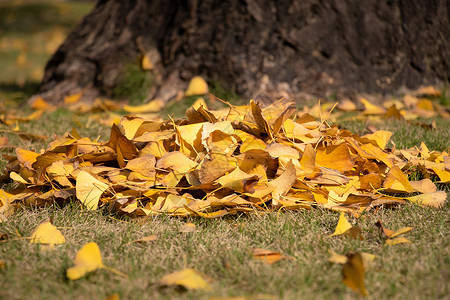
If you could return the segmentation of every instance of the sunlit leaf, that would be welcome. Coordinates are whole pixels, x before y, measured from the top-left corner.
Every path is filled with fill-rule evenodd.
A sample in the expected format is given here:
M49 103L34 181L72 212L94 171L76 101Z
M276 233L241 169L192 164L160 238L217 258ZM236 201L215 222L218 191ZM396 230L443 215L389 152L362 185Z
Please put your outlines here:
M104 265L102 259L100 249L96 242L91 242L84 245L76 254L74 262L74 266L67 269L66 272L66 277L71 280L76 280L82 277L88 273L94 271L98 269L105 269L123 277L127 277L127 275L113 268L108 267Z
M386 146L390 139L392 135L392 132L383 130L376 131L376 132L362 136L363 138L367 138L376 142L381 149L385 149Z
M339 145L335 145L326 147L321 147L317 148L316 153L316 165L320 165L319 166L337 170L342 172L350 170L354 167L354 165L351 159L350 154L348 148L344 143Z
M391 238L393 238L399 235L404 234L411 231L414 228L412 227L403 227L399 229L394 231L393 233L388 236Z
M209 91L208 86L205 80L200 76L196 76L191 79L191 80L185 93L186 96L199 95L207 94Z
M123 108L127 112L135 114L140 113L148 113L159 112L164 106L165 105L163 101L159 99L155 99L145 104L139 105L138 106L124 105Z
M238 167L228 174L221 177L216 181L224 187L229 188L237 192L252 192L254 186L257 182L259 180L259 176L249 174L244 172Z
M410 185L414 188L414 190L424 194L427 193L432 193L437 191L437 188L435 184L429 179L422 179L424 180L416 181L410 181Z
M90 242L82 247L77 253L74 262L74 266L66 270L66 274L67 278L71 280L76 280L82 277L86 274L93 271L103 267L103 264L100 250L98 246L95 242Z
M274 181L269 182L268 186L273 187L272 194L272 202L274 206L278 206L278 201L286 194L295 182L297 178L296 177L296 170L291 160L285 167L285 171L278 177Z
M154 69L154 66L148 55L143 54L141 60L141 66L142 70L149 71Z
M67 104L72 104L77 102L81 99L82 95L82 93L76 93L64 97L64 104L69 105Z
M338 223L334 232L331 236L335 236L340 235L344 233L351 228L352 228L352 225L350 224L345 216L345 213L341 212L338 222Z
M442 183L446 183L446 184L450 183L450 171L438 169L439 168L433 168L433 170L440 179L441 184Z
M52 106L41 97L37 97L33 102L31 105L31 108L38 110L46 110L52 108Z
M175 152L170 152L166 154L160 159L158 161L156 165L157 168L166 169L170 169L176 171L180 173L185 173L189 171L197 166L197 163L193 161L185 155L182 153L178 151L173 151Z
M372 115L382 115L386 113L386 110L382 107L374 104L370 102L366 99L364 98L360 98L361 103L363 104L365 109L363 112L363 114Z
M40 224L38 226L32 233L30 237L30 243L47 244L51 246L65 243L65 239L61 232L50 222L48 221Z
M328 259L329 262L339 264L344 264L348 261L348 257L346 255L342 255L330 250L331 251L329 251L331 255Z
M414 191L414 189L409 182L407 177L397 166L393 166L389 171L383 184L383 187L391 191L398 192L410 193Z
M425 194L421 194L414 196L402 198L418 205L430 206L434 207L439 208L443 206L445 202L447 197L447 193L444 191L439 191Z
M105 190L109 187L106 183L100 181L86 171L80 171L77 177L76 182L76 196L88 209L93 210L97 209L100 197Z

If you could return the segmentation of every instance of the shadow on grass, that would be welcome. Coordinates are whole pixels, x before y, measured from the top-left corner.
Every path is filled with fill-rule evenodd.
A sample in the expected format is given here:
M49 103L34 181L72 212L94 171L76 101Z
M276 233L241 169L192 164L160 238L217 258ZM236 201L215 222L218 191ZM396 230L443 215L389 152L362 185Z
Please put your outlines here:
M30 2L26 2L19 4L8 1L5 3L0 3L0 32L7 32L10 34L24 34L35 31L47 30L52 27L61 27L69 30L73 28L75 20L79 20L80 16L85 15L88 11L86 7L95 1L84 1L90 4L72 4L69 11L66 4L54 1Z
M0 98L5 98L9 100L13 100L19 104L21 103L25 103L33 94L37 93L38 89L40 85L40 82L34 81L26 81L23 85L19 85L15 83L0 82Z

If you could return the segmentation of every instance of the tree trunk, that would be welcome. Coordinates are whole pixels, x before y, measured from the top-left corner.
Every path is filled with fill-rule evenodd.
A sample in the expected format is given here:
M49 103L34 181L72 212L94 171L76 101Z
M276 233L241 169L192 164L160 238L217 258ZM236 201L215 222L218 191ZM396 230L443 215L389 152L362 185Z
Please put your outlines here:
M320 96L333 92L391 92L401 87L411 88L423 84L433 84L447 79L450 74L450 2L445 0L366 0L362 2L354 0L230 0L226 1L218 0L107 0L98 2L97 6L72 32L47 64L40 92L44 99L53 102L61 101L65 95L83 91L85 98L93 98L100 94L108 95L120 79L121 69L129 58L136 58L143 52L150 53L153 64L154 86L149 94L168 100L192 77L198 75L221 81L245 97L250 97L261 91L290 94L295 97L304 93Z

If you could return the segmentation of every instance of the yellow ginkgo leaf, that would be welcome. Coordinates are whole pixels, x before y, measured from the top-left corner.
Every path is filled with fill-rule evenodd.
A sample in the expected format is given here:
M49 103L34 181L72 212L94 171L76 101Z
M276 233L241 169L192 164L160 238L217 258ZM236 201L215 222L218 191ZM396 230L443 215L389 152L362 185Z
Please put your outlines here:
M437 188L435 184L429 179L423 179L419 181L410 181L411 186L413 187L415 191L417 191L421 193L432 193L437 191Z
M386 111L383 107L376 105L370 102L366 99L364 98L360 98L361 103L363 104L365 109L363 112L363 114L377 115L384 114Z
M93 210L98 209L98 204L100 197L105 190L108 189L108 185L105 183L97 179L86 171L82 170L79 173L76 180L76 196L88 209Z
M142 55L141 61L141 65L142 69L146 71L153 70L154 68L154 66L148 55Z
M238 166L237 168L228 174L220 177L217 181L220 185L224 187L233 189L234 191L243 192L248 192L252 190L252 186L258 182L259 176L255 175L252 175L242 171Z
M102 260L101 254L100 250L98 246L95 242L90 242L82 247L77 253L74 262L74 266L66 270L66 275L68 279L73 280L79 279L87 273L95 270L104 267Z
M392 246L397 244L406 243L412 243L411 241L403 237L398 237L391 239L392 238L387 239L386 242L387 245Z
M55 226L48 221L40 224L38 226L32 233L30 237L30 243L32 243L47 244L51 246L65 243L65 239L61 232Z
M209 91L208 86L205 80L200 76L196 76L191 79L191 80L185 93L185 96L200 95L207 94Z
M143 243L155 241L159 238L158 237L157 235L151 235L144 237L130 242L125 245L129 245L133 243Z
M371 140L374 140L381 149L384 149L386 146L392 135L392 132L383 130L378 130L376 132L362 136L363 138L367 138Z
M390 234L389 238L393 238L402 234L404 234L412 230L414 228L412 227L403 227L395 231L391 234Z
M383 184L383 187L387 189L388 191L397 192L410 193L414 191L414 189L409 182L407 177L405 173L403 173L399 167L395 166L393 166L389 171Z
M191 107L192 107L197 110L200 106L204 106L202 107L207 110L208 108L206 103L204 99L200 97L201 98L199 98L193 103Z
M159 280L159 284L164 285L177 285L185 287L187 289L201 289L210 290L211 288L208 282L209 278L205 275L198 271L191 268L186 268L186 269L165 275Z
M348 99L343 99L345 100L342 100L338 103L337 108L343 111L353 111L357 110L357 108L354 102Z
M136 106L124 105L123 108L126 111L130 113L146 113L159 112L164 107L165 103L160 99L155 99L147 103Z
M77 102L81 99L82 93L75 93L77 94L72 94L65 97L64 98L64 104L72 104Z
M354 163L352 162L348 147L344 143L339 145L335 145L324 147L318 147L316 153L316 164L322 167L333 169L343 172L351 170L354 166Z
M28 184L31 182L26 181L23 177L15 172L11 172L9 175L11 179L17 182L19 182L24 184Z
M344 233L351 228L352 228L352 226L348 221L346 217L344 212L341 212L339 220L336 228L334 233L330 236L335 236L340 235Z
M31 105L32 108L38 110L47 110L51 108L52 106L41 97L40 96L36 98Z
M303 153L302 157L300 161L301 168L306 171L313 172L315 168L316 156L315 150L311 144L307 144Z
M197 163L192 160L182 153L178 151L172 151L174 152L169 152L165 154L162 158L157 161L156 167L162 169L171 169L179 173L185 173L196 167Z
M331 250L329 250L329 252L331 255L328 259L329 262L339 264L344 264L348 261L348 257L344 255L339 254Z
M295 167L291 160L289 160L288 164L285 166L286 168L284 172L278 177L274 180L268 183L268 185L274 188L272 192L272 203L275 207L279 205L279 200L289 191L296 180L296 172Z
M211 153L210 155L206 156L200 166L199 171L199 178L201 183L208 183L214 180L228 172L230 172L236 168L236 161L234 157L232 157L218 153Z
M433 170L440 179L440 182L443 183L447 184L450 183L450 171L442 170L437 168L433 168Z
M27 150L18 148L16 148L16 152L17 158L21 164L23 164L26 168L31 169L32 169L32 164L36 161L39 154L32 151Z
M445 202L447 197L447 193L444 191L439 191L431 193L421 194L414 196L403 198L417 205L430 206L438 208L443 206Z
M357 292L364 296L368 295L365 285L364 280L365 270L363 258L360 253L352 253L347 255L348 260L344 265L342 270L343 282L345 284L352 289Z
M257 248L252 249L252 254L254 258L268 264L273 264L277 262L286 257L280 253L268 250Z
M184 233L192 233L197 231L196 225L193 223L189 223L191 222L183 224L179 230L179 232Z
M102 259L100 250L98 245L94 241L84 245L76 254L74 262L74 266L67 269L66 274L67 278L71 280L76 280L82 277L86 274L90 272L94 271L100 268L107 270L116 274L123 277L127 278L127 275L113 268L104 265Z

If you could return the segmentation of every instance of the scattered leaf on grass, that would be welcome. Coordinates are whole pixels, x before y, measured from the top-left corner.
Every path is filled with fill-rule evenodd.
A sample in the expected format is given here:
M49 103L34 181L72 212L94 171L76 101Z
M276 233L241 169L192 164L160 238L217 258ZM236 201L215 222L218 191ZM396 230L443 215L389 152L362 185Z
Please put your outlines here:
M278 296L269 294L257 294L253 295L242 296L230 297L213 297L207 299L209 300L278 300L280 299Z
M329 250L329 251L331 255L328 259L329 262L338 264L342 264L342 265L346 263L348 259L349 258L345 255L339 254L331 250Z
M30 243L34 243L45 244L49 245L51 247L55 245L61 244L65 243L65 239L61 232L50 222L46 221L38 225L38 226L32 233L30 237Z
M159 99L155 99L145 104L136 106L126 105L123 106L123 109L128 112L131 113L135 114L140 113L152 113L161 111L161 110L164 106L164 102Z
M95 242L90 242L82 247L77 253L74 262L74 266L66 270L66 274L67 278L71 280L76 280L82 277L86 274L101 268L108 270L120 276L127 277L127 275L115 269L105 266L103 263L100 250L98 246Z
M335 231L331 236L334 236L342 234L351 228L352 226L348 221L346 217L345 218L345 213L341 212L340 215Z
M368 295L365 285L364 281L365 275L365 271L364 262L361 254L357 252L358 253L351 253L347 255L348 260L343 266L342 272L343 280L342 278L343 283L355 291L364 296Z
M210 290L211 288L208 282L210 280L207 276L200 272L191 268L187 268L182 270L171 273L164 276L159 280L159 284L162 285L170 286L172 285L181 286L187 289L199 289Z
M344 235L349 236L355 239L359 239L362 240L364 239L362 235L361 229L358 227L354 227L350 224L345 216L345 212L341 212L339 220L334 233L330 236Z
M93 271L103 267L103 264L100 250L98 246L95 242L90 242L82 247L77 253L74 262L74 266L66 270L66 275L70 280L74 280L78 279L82 277L86 274Z
M151 235L144 237L130 242L126 245L130 244L135 243L143 243L150 242L154 241L158 239L158 236L156 235Z
M120 295L115 293L113 294L111 294L105 297L103 300L120 300Z
M403 237L397 237L395 238L390 238L386 240L386 244L390 246L396 245L397 244L408 243L412 243L411 241Z
M328 260L329 262L344 265L348 260L348 256L339 254L331 250L329 251L331 255ZM363 264L366 270L370 268L372 266L374 259L378 256L368 253L364 253L360 253L362 257L363 263Z
M285 256L280 253L268 250L257 248L252 249L252 254L254 258L268 264L273 264L281 260L282 259L286 258Z
M388 239L386 240L386 244L391 246L402 243L410 243L412 242L403 237L397 237L400 235L407 233L413 229L413 227L403 227L395 231L385 228L381 220L376 221L376 226L377 226L381 229L383 233Z
M184 224L183 224L179 230L179 232L184 233L192 233L197 231L196 225L192 223L186 223Z
M185 93L185 96L200 95L207 94L209 91L208 86L205 80L200 76L196 76L191 79L191 80Z

